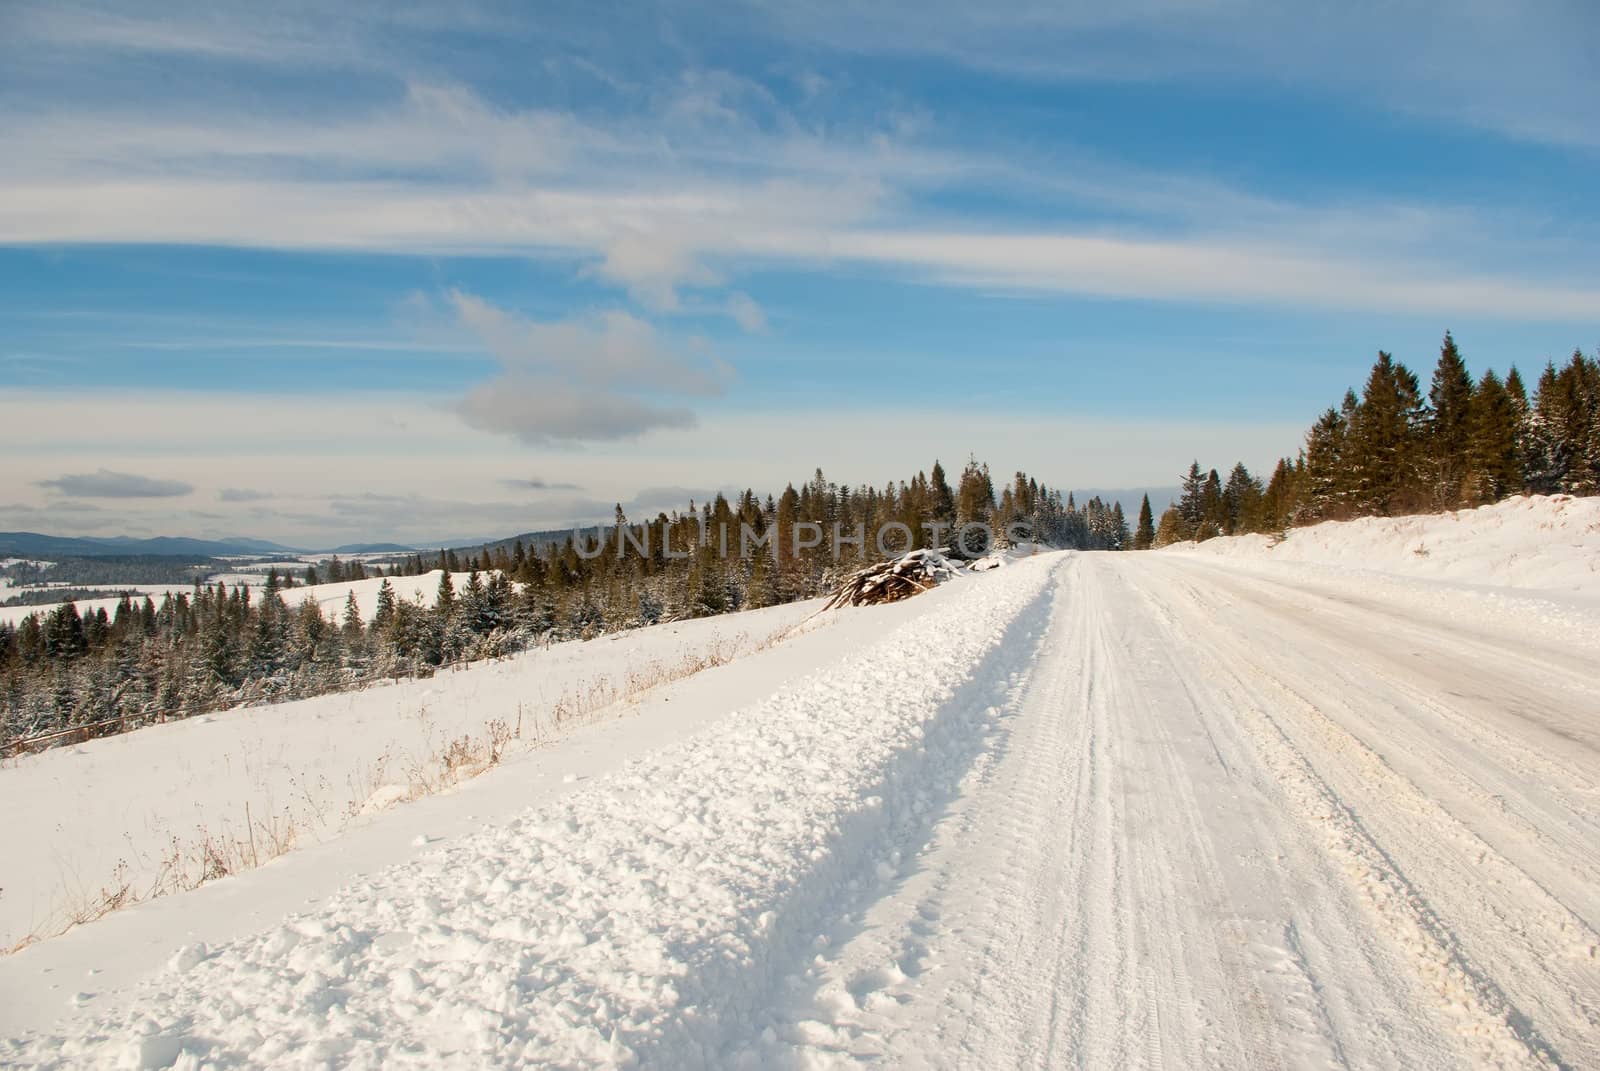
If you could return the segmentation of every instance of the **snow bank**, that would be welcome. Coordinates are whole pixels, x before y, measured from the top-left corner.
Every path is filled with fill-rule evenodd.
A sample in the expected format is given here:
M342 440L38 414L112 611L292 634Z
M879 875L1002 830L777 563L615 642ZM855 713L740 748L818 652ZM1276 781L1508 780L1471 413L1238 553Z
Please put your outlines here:
M1361 569L1414 577L1502 587L1546 590L1600 597L1600 499L1557 496L1519 496L1488 506L1442 514L1332 522L1291 530L1280 543L1256 534L1167 547L1165 553L1194 554L1248 562L1303 563Z
M898 879L942 804L935 786L952 784L973 759L1046 620L1049 558L1014 568L910 602L919 612L871 644L678 743L569 794L348 887L314 910L242 940L181 951L141 992L132 1012L104 1017L67 1038L32 1035L0 1045L0 1061L17 1066L264 1066L427 1067L760 1064L784 1050L769 1017L777 985L811 958L823 921Z
M234 852L255 833L255 856L275 854L267 840L287 836L298 847L339 836L353 819L428 785L452 743L465 736L481 746L491 734L490 722L523 729L523 746L553 734L557 708L576 723L608 703L700 660L721 661L745 653L815 612L814 601L643 629L582 642L562 643L416 680L379 684L364 690L212 714L20 757L0 763L0 875L0 949L33 935L50 935L123 883L141 898L153 887L183 886L202 862L206 846Z

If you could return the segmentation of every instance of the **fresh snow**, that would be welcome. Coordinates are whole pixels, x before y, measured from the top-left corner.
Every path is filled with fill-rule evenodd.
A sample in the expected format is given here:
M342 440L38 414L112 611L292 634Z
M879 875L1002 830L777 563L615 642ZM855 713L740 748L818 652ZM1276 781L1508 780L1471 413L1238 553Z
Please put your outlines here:
M0 859L7 860L0 888L0 949L35 934L52 934L110 884L126 884L139 896L171 874L174 853L190 877L202 866L206 837L238 847L256 830L256 856L268 849L266 823L303 845L336 836L358 818L404 798L421 780L438 778L442 754L461 736L484 741L494 721L522 730L525 742L553 737L558 706L581 721L637 683L672 675L699 659L727 660L784 633L816 610L814 602L725 617L684 622L532 650L496 662L440 671L433 678L380 683L363 690L205 715L0 762Z
M1440 514L1330 522L1292 530L1280 541L1256 534L1169 547L1168 553L1192 553L1247 562L1293 563L1343 567L1483 585L1580 593L1600 600L1600 497L1554 496L1517 496L1492 505Z
M1583 595L1591 563L1555 537L1583 507L1556 498L1458 520L1504 546L1496 571L1414 575L1409 530L1328 529L1322 563L1260 560L1278 550L1035 555L894 604L814 617L791 638L653 692L633 710L509 761L449 794L397 807L258 870L125 910L0 960L0 1062L21 1067L903 1066L1026 1067L1600 1067L1600 722L1600 605ZM149 793L136 767L123 765L102 790ZM530 663L489 690L508 697L538 679ZM1478 545L1468 536L1458 548L1431 534L1441 563ZM127 749L140 733L97 743Z

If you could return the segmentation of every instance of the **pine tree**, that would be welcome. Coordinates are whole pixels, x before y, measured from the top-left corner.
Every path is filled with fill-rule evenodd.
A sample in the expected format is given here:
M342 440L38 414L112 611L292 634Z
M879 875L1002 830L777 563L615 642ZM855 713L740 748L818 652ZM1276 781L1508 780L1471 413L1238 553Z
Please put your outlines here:
M1416 446L1421 415L1419 387L1415 375L1386 352L1380 351L1353 417L1347 437L1349 467L1354 486L1354 506L1363 514L1392 515L1417 505Z
M383 579L378 590L374 621L372 626L374 631L381 634L388 634L392 628L396 617L396 595L392 585L388 579Z
M1226 521L1226 512L1221 481L1216 469L1211 469L1208 473L1202 490L1202 514L1201 523L1195 535L1196 541L1203 541L1222 534Z
M347 591L347 598L343 613L342 630L348 640L358 640L364 633L364 621L353 590Z
M1110 550L1124 550L1129 548L1132 538L1129 531L1124 511L1119 501L1113 503L1109 517Z
M1529 437L1530 441L1528 482L1530 489L1537 493L1549 494L1565 490L1573 460L1573 444L1569 429L1576 423L1576 399L1569 390L1570 380L1559 373L1552 361L1547 363L1537 385L1529 417Z
M1463 505L1474 505L1496 501L1521 489L1521 461L1519 457L1517 419L1511 395L1493 371L1489 370L1483 376L1473 393L1470 410L1467 476L1463 491Z
M995 493L987 465L980 465L973 457L964 469L957 493L957 521L961 524L977 523L986 524L991 521L995 505Z
M1514 364L1508 372L1504 384L1511 407L1513 423L1515 428L1515 449L1521 471L1518 490L1529 489L1532 471L1536 464L1533 454L1535 450L1530 423L1531 409L1526 387L1518 370Z
M1205 479L1195 459L1188 471L1181 479L1181 488L1179 500L1176 506L1186 531L1182 538L1191 538L1200 529L1205 512L1204 493Z
M1250 530L1255 523L1262 493L1262 486L1249 472L1243 463L1239 462L1234 467L1222 492L1225 534L1232 535L1242 531Z
M1148 494L1144 494L1137 520L1137 526L1133 542L1134 550L1148 550L1153 546L1155 539L1155 531L1151 506Z
M1469 466L1469 451L1471 435L1470 410L1473 393L1473 381L1449 331L1445 335L1429 394L1430 410L1427 416L1425 443L1433 504L1436 508L1453 508L1461 503L1463 486Z
M1177 505L1166 509L1160 519L1156 532L1154 546L1162 547L1187 540L1189 536L1186 521Z
M441 577L437 590L434 609L441 618L448 618L454 615L456 607L456 595L450 570L446 570L441 573Z

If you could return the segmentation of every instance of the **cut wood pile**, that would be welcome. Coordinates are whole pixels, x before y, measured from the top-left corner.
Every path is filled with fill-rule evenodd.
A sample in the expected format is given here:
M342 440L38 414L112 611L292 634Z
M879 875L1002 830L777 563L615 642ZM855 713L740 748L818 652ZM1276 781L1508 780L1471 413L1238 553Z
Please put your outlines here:
M915 595L957 575L957 567L936 550L919 549L889 560L866 566L847 575L828 599L824 610L845 606L874 605L896 601Z

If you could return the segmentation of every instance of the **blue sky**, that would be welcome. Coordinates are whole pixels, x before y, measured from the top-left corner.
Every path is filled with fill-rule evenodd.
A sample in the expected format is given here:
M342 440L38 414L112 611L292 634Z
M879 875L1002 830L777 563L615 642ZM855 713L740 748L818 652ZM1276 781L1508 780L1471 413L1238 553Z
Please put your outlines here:
M820 464L841 480L878 482L971 453L1065 486L1161 486L1197 454L1205 464L1267 464L1385 348L1425 372L1448 326L1475 367L1535 366L1600 339L1595 175L1600 165L1600 11L1585 3L1348 4L1312 13L1252 0L974 6L920 4L427 5L5 4L0 20L0 360L0 527L71 533L248 534L308 545L377 538L437 542L607 516L611 502L650 512L723 487L776 487Z

